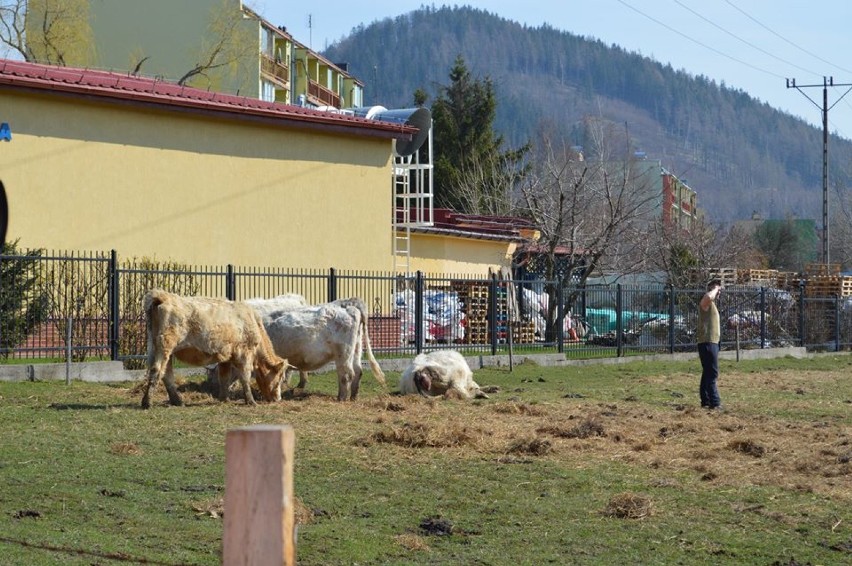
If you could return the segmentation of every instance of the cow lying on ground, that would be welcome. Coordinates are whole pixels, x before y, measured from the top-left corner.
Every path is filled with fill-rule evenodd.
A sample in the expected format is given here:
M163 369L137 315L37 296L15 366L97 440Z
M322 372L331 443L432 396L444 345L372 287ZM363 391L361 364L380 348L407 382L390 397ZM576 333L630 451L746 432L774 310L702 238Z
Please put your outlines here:
M300 370L299 388L305 388L307 372L319 369L330 362L334 362L338 376L338 400L356 400L362 375L361 360L363 347L362 342L366 345L367 357L375 377L384 387L385 383L384 375L373 354L367 328L368 316L365 303L359 298L351 298L315 306L305 306L282 312L277 318L265 325L268 334L276 353L287 360L290 367ZM276 397L280 399L280 385Z
M182 405L182 399L175 385L173 373L173 357L196 367L218 362L219 400L226 400L232 368L242 383L246 404L256 404L250 388L250 378L254 369L258 386L265 399L272 400L283 376L286 362L275 354L259 316L251 307L243 303L211 298L180 296L154 288L143 297L143 307L147 320L147 355L148 381L142 401L142 408L150 408L150 400L160 379L164 380L171 405Z
M431 352L417 355L403 373L400 380L400 390L402 394L419 394L425 396L444 396L445 398L458 397L465 399L488 397L474 380L472 372L464 357L456 350L438 350Z

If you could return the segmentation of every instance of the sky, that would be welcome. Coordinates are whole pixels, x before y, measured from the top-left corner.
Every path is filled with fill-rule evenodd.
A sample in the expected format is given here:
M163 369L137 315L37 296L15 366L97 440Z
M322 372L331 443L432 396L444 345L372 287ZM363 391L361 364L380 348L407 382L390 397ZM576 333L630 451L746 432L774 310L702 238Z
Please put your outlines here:
M246 0L247 4L276 26L284 25L295 39L317 51L350 34L353 28L414 11L423 6L471 6L532 27L547 24L559 30L617 45L693 75L701 75L734 89L741 90L773 107L797 116L822 129L823 90L827 91L829 131L852 140L852 32L852 1L841 0L589 0L426 2L422 0L373 0L355 3L330 0L317 4L279 0ZM786 79L794 79L798 88L788 88ZM831 78L835 86L824 87ZM366 84L370 77L359 77Z

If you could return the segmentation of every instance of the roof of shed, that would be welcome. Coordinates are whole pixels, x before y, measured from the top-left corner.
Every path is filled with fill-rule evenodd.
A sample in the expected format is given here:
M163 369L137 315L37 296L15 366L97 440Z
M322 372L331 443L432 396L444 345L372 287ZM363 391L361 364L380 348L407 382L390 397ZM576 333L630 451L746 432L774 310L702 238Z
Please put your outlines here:
M452 236L476 239L522 243L537 239L537 234L533 225L525 219L516 217L476 215L456 212L449 209L435 208L433 216L433 226L412 228L412 232L417 233Z
M190 112L233 119L260 121L274 125L319 130L354 135L410 140L417 128L397 123L362 118L345 114L316 110L293 105L210 91L184 86L171 82L123 73L47 65L0 59L0 89L12 89L93 99L105 102L124 103L156 107L166 110Z

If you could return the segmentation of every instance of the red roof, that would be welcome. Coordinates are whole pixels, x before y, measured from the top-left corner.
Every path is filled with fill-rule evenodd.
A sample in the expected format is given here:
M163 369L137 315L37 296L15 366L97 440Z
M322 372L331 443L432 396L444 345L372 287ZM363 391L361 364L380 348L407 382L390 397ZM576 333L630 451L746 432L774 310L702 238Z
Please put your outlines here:
M535 227L526 219L515 217L478 215L459 213L447 208L434 208L433 213L433 225L429 227L423 227L411 228L415 232L449 235L479 239L519 242L528 242ZM402 221L401 211L397 211L398 221Z
M418 129L403 124L373 120L337 113L315 110L292 105L182 86L172 82L120 73L68 67L63 67L0 59L0 89L16 89L94 98L107 102L119 102L158 106L168 109L220 115L224 117L270 121L274 124L330 130L352 134L409 140Z

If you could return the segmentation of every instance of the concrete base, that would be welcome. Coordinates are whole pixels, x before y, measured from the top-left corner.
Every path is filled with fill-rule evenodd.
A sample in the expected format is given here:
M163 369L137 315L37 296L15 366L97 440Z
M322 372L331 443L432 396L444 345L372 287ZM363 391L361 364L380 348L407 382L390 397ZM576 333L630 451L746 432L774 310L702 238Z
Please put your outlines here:
M0 381L35 381L66 380L66 375L72 380L95 382L114 382L142 380L146 377L146 370L125 370L121 361L99 362L35 364L0 365ZM596 364L620 364L641 361L684 361L697 360L697 351L672 354L660 354L612 358L577 360L566 359L564 355L555 353L513 355L513 361L515 365L527 362L545 367L564 366L584 366ZM808 353L806 349L801 347L766 348L739 351L739 360L770 359L784 357L791 357L800 359L818 356L822 354ZM465 356L472 370L490 367L509 367L509 354L495 355L486 355ZM412 358L378 360L380 365L384 371L403 372L410 362ZM176 375L196 375L205 373L205 367L175 369ZM737 360L737 351L720 351L720 360ZM324 373L334 371L334 365L330 364L315 373ZM365 362L364 367L369 371L369 366Z

